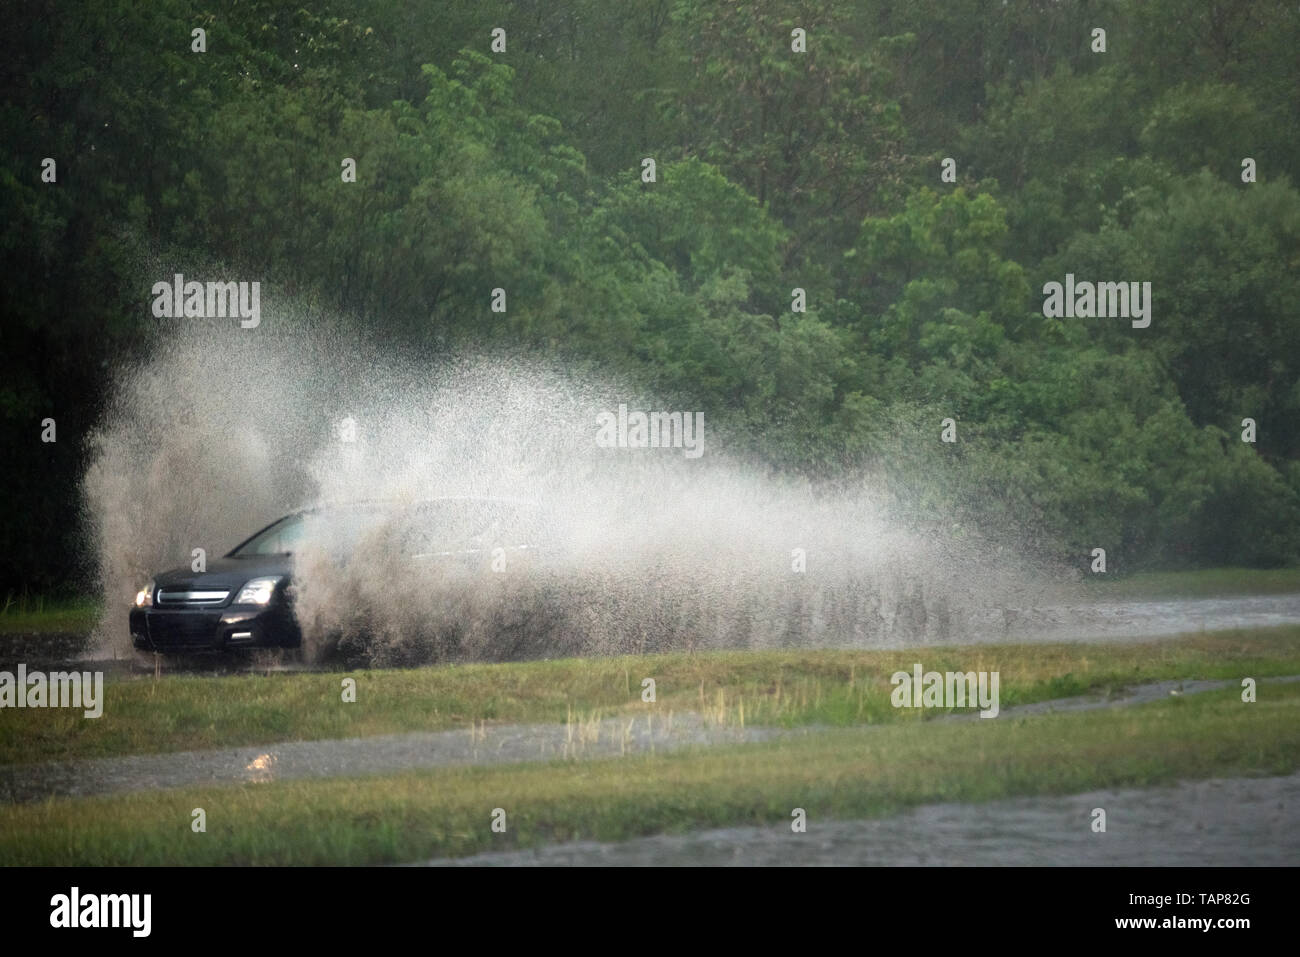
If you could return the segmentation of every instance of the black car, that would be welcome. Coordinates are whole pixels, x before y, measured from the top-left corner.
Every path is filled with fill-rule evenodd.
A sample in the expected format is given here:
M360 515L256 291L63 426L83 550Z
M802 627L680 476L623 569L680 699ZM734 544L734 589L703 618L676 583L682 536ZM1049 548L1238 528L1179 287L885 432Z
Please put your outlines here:
M383 503L364 503L303 510L277 520L198 573L185 566L160 573L138 593L128 619L134 647L143 651L168 652L215 651L245 647L268 648L298 648L302 641L291 592L294 550L309 538L345 556L364 532L388 525L402 530L394 545L410 560L484 556L498 546L521 553L533 547L528 539L537 532L536 507L511 500L479 498L441 498L401 506Z

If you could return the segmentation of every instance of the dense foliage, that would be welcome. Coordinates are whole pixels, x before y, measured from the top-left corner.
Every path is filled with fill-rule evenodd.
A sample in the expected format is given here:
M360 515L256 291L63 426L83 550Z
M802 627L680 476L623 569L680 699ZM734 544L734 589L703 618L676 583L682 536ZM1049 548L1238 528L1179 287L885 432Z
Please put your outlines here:
M724 423L770 466L826 478L867 466L914 478L925 506L1031 529L1046 552L1077 557L1101 542L1124 564L1276 564L1300 560L1300 178L1300 7L1282 0L1007 0L764 0L454 0L433 4L325 0L306 10L268 0L206 5L177 0L42 1L12 12L0 34L0 189L3 349L0 359L0 481L8 499L0 535L0 586L52 589L83 572L72 535L84 436L101 412L105 367L146 350L159 325L148 309L148 284L180 263L240 267L305 304L417 351L517 346L600 367ZM1041 286L1064 277L1153 283L1153 321L1043 318ZM488 310L491 288L509 289L508 314ZM58 419L59 442L38 442L43 417ZM942 418L958 421L957 444L938 443ZM357 159L358 184L340 182L341 158ZM58 159L57 185L40 181L42 158ZM807 289L807 313L791 312L792 288ZM642 158L657 160L657 182L641 182ZM1240 441L1244 417L1259 423L1256 443ZM791 52L793 28L807 30L807 53ZM1242 182L1242 158L1255 159L1259 182ZM206 29L207 53L191 52L193 28ZM507 52L490 50L492 28L506 30ZM956 183L940 180L943 158L956 160ZM1107 51L1093 52L1093 28L1105 28Z

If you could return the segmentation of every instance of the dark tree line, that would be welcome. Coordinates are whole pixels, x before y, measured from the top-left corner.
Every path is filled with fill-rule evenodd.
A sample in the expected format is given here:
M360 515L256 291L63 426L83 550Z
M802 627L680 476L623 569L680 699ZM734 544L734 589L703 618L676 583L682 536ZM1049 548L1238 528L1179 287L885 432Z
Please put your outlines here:
M1300 9L1282 1L814 0L750 4L715 0L458 0L440 4L231 2L215 8L174 0L25 4L0 31L0 205L5 281L0 288L0 479L8 500L0 530L0 587L63 588L87 570L75 539L83 438L102 410L106 369L147 352L159 326L148 310L147 284L180 263L248 265L277 289L417 351L512 343L608 369L718 418L773 467L827 477L864 466L910 478L931 507L1034 528L1046 550L1064 556L1104 539L1132 565L1296 562L1300 557L1300 140ZM1069 272L1086 279L1151 281L1154 322L1140 331L1119 320L1045 320L1040 289ZM509 288L510 312L487 319L488 290ZM341 187L340 158L357 159L358 184ZM956 419L961 441L940 447L939 422ZM44 418L57 419L58 442L39 441ZM807 290L807 312L791 313L792 288ZM57 183L41 182L43 158L57 160ZM1241 442L1242 418L1258 422L1257 441ZM193 29L206 30L207 53L191 52ZM489 49L494 27L506 30L506 52ZM656 160L656 183L641 181L643 158ZM793 29L806 30L807 53L791 50ZM955 183L940 179L943 159L955 161ZM1244 158L1254 160L1257 182L1242 182Z

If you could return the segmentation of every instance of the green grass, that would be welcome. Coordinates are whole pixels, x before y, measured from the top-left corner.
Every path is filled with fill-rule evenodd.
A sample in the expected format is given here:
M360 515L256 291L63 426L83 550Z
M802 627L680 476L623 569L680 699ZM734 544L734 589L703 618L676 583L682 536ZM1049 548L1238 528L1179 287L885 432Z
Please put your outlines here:
M16 594L11 591L0 604L0 634L89 633L97 622L102 606L97 600L86 598L47 599L43 595L31 596L26 593Z
M1106 575L1086 575L1084 581L1088 596L1097 600L1116 600L1215 597L1258 594L1300 593L1300 567L1272 569L1224 568L1170 572L1143 572L1125 577Z
M999 671L1002 707L1092 692L1105 692L1151 680L1261 677L1300 673L1300 625L1279 628L1201 633L1144 643L983 646L899 651L748 651L365 671L346 676L340 673L273 673L265 675L132 677L106 680L103 718L87 719L74 709L6 709L0 713L0 764L183 750L468 727L473 722L566 722L574 713L586 719L648 710L700 711L725 721L788 726L815 724L837 726L900 722L920 713L891 707L889 675L920 662L926 670ZM653 676L658 699L653 706L640 701L641 680ZM342 702L342 678L357 680L357 702Z
M924 803L1072 793L1101 788L1156 785L1212 776L1292 773L1300 766L1300 685L1262 686L1259 702L1244 705L1236 688L1123 709L956 723L904 722L885 727L828 729L769 743L589 762L455 768L368 778L249 784L0 807L0 862L10 865L289 865L390 863L579 839L620 840L647 834L717 826L786 823L793 807L805 808L814 827L820 819L879 816ZM506 809L509 827L503 835L491 832L490 816L497 807ZM191 811L200 806L207 814L207 833L191 832Z

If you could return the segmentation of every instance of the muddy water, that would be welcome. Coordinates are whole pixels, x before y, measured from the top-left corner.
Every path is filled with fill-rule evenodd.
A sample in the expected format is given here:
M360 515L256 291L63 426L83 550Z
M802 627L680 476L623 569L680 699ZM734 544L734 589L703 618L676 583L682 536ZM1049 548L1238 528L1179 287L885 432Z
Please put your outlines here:
M946 804L925 806L900 815L874 820L828 821L810 820L806 834L793 834L788 825L716 829L681 835L663 835L619 843L582 842L550 846L531 851L485 854L452 860L432 860L429 865L520 866L646 866L669 865L734 866L918 866L1037 866L1295 866L1300 860L1300 776L1217 779L1150 789L1101 790L1062 797L1020 798L975 805ZM1106 833L1092 833L1093 808L1106 809Z

